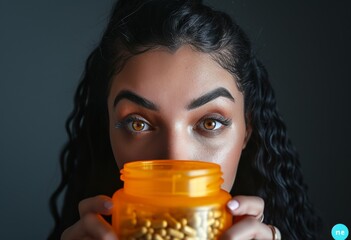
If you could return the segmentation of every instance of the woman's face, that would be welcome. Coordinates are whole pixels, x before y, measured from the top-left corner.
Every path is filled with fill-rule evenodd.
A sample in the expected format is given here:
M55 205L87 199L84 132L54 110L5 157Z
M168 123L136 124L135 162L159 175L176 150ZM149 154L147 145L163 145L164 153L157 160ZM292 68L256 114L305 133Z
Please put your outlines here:
M123 168L123 164L131 161L149 159L164 159L197 160L217 163L221 165L224 181L222 188L229 192L233 184L242 149L246 146L250 131L245 125L243 94L238 90L235 80L232 75L213 60L209 54L194 51L188 46L183 46L174 53L164 49L152 50L136 56L128 60L122 71L113 78L108 100L110 138L114 156L119 168Z

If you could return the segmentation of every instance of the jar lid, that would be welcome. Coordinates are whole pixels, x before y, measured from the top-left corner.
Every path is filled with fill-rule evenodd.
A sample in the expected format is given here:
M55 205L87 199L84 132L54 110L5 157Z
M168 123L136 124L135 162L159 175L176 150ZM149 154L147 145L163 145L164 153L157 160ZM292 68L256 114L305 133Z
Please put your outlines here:
M185 196L196 197L209 196L219 193L223 180L221 177L222 173L219 165L214 163L198 161L180 160L148 160L146 161L138 161L126 163L121 171L121 178L124 182L124 189L127 194L146 196L150 195Z

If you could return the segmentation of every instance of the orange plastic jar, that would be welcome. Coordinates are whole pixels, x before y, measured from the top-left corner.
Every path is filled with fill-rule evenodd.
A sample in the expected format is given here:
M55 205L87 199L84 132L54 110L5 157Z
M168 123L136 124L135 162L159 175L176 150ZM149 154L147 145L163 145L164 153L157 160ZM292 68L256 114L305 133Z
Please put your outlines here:
M222 232L232 225L232 216L226 209L226 203L231 198L230 194L220 188L223 181L221 177L222 173L219 165L212 163L196 161L172 160L150 160L148 161L138 161L125 164L123 170L121 170L121 178L124 182L124 188L117 191L113 196L114 206L112 217L112 225L117 233L119 239L154 239L158 240L167 239L218 239Z

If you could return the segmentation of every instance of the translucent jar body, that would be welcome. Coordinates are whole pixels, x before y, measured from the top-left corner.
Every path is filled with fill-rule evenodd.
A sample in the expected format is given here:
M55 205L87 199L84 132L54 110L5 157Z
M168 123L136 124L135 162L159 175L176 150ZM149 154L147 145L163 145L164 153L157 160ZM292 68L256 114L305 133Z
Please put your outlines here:
M230 194L219 188L222 182L220 168L216 164L194 161L172 160L155 160L153 161L144 161L129 163L124 166L121 177L125 184L124 188L117 191L113 196L114 206L114 211L112 217L112 224L120 239L218 239L222 232L232 225L232 217L226 210L226 203L231 198Z

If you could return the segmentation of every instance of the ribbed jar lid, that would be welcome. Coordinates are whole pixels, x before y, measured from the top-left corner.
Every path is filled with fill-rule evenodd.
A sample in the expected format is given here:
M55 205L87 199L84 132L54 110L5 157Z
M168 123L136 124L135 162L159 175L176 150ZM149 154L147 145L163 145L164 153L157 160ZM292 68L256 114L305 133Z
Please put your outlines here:
M145 161L138 161L126 163L121 171L121 178L124 182L124 190L126 194L141 196L183 196L196 197L211 196L219 192L223 182L221 169L218 164L200 161L178 160L149 160Z

